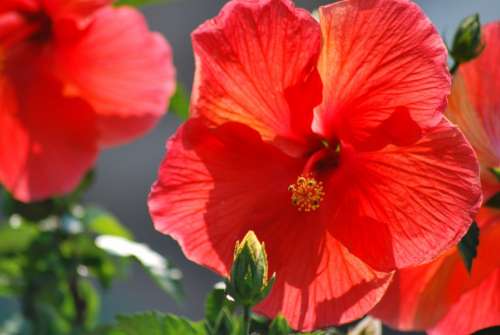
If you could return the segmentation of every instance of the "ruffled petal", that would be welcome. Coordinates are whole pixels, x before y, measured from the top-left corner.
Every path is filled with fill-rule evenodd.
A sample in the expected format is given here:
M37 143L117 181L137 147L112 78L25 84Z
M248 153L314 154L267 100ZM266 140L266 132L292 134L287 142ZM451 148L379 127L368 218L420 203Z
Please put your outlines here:
M454 247L431 263L412 268L403 269L395 274L394 279L384 297L371 313L392 327L401 330L425 330L431 328L449 312L466 291L474 290L486 280L500 265L500 256L497 250L498 242L500 238L500 211L496 210L482 209L478 215L477 220L481 228L478 254L474 261L471 274L468 273L457 248ZM461 315L466 319L469 314ZM442 334L458 334L452 332Z
M197 263L208 267L226 276L232 263L235 242L243 237L248 230L253 230L266 245L271 273L276 272L278 280L270 297L256 310L269 316L276 316L280 311L295 328L306 330L348 321L361 317L380 299L389 282L390 274L376 272L351 254L328 234L326 227L330 212L319 210L313 213L299 212L291 203L288 188L302 171L304 162L284 154L272 144L265 143L256 131L241 124L229 122L212 130L199 119L190 119L170 141L167 148L167 156L160 169L159 177L152 189L148 204L156 229L171 236L178 241L187 257Z
M95 122L93 110L80 99L62 97L60 84L50 77L28 70L32 66L28 65L14 70L12 84L5 76L1 80L1 91L0 96L2 108L0 116L0 182L20 201L34 201L70 192L76 187L83 176L93 165L97 156Z
M312 108L321 102L321 85L316 67L321 41L319 25L307 11L295 8L290 0L274 0L252 1L236 0L228 3L217 17L204 23L192 35L197 67L193 92L191 114L199 116L203 116L216 125L229 121L241 122L259 131L265 140L274 140L289 139L300 144L305 141L304 135L311 134Z
M461 65L453 81L452 92L447 113L451 121L457 124L465 134L477 152L481 163L488 167L495 167L500 166L500 65L498 61L500 57L500 21L486 25L483 30L484 34L485 49L477 59Z
M387 270L417 265L430 260L457 243L467 230L476 215L482 200L477 159L471 147L458 129L444 119L441 123L423 136L421 140L413 145L402 147L391 145L378 152L357 152L347 147L341 149L340 166L329 182L334 196L331 203L336 207L335 221L331 225L331 231L352 253L376 269Z
M456 304L454 304L449 313L434 327L428 331L428 335L446 335L450 334L459 335L467 335L479 330L500 325L500 268L493 273L477 287L464 294Z
M317 112L314 124L315 130L327 137L338 137L364 150L379 148L389 143L407 142L410 136L414 143L420 134L414 129L430 127L439 123L446 104L446 98L450 90L450 77L447 67L447 54L445 46L438 32L419 7L408 0L353 0L340 2L320 8L320 19L324 42L319 63L319 69L323 83L323 103ZM388 121L383 132L377 131L381 124L390 119L394 113L401 114L396 117L398 122Z
M100 144L108 146L124 143L143 134L151 128L166 111L168 102L175 88L175 72L172 62L171 50L165 39L158 34L149 31L143 16L137 10L130 8L105 8L96 14L91 26L79 38L70 40L64 39L57 44L55 54L55 65L60 76L65 84L65 93L69 96L77 96L86 99L97 112L100 137Z

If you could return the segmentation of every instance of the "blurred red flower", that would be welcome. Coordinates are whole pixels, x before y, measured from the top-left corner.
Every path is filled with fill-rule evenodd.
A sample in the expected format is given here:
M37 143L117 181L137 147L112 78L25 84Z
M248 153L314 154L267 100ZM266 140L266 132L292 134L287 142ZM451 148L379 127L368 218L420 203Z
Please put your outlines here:
M255 310L271 317L281 312L295 329L307 330L350 321L363 315L377 303L389 284L393 270L429 261L459 241L475 216L481 200L477 161L471 147L460 132L442 116L450 86L446 48L430 21L415 4L405 0L373 0L343 1L320 8L320 24L307 11L295 8L289 0L233 1L228 3L217 17L201 25L192 35L197 66L190 119L168 143L166 156L149 198L149 205L156 229L176 239L189 259L226 276L231 265L234 245L250 229L266 244L271 272L276 272L277 280L269 297Z
M429 334L442 335L452 334L457 335L465 335L470 334L480 329L500 324L500 253L498 253L498 244L500 240L500 211L483 208L476 219L480 227L480 240L477 257L474 261L471 274L469 274L462 260L457 247L451 249L431 263L398 271L385 296L371 313L391 326L401 330L427 330Z
M500 254L497 247L500 242L500 211L482 208L477 218L480 229L480 240L477 257L474 261L471 274L468 274L459 254L458 248L454 247L429 264L402 270L397 273L386 295L372 313L395 328L406 330L427 330L431 335L447 334L466 335L483 328L500 324ZM447 114L463 131L477 152L481 167L483 187L486 199L500 190L500 184L488 169L500 166L500 62L500 22L485 25L483 36L486 47L480 57L468 63L461 65L453 80L452 92Z
M143 134L153 126L166 110L168 101L175 87L175 74L170 47L160 35L149 31L143 16L136 10L128 7L112 8L110 0L2 0L0 6L0 104L0 182L21 201L33 201L69 192L76 186L87 170L93 166L100 148L123 143Z
M456 123L463 132L474 148L478 156L481 167L481 176L484 195L488 197L500 191L500 184L490 170L492 168L500 167L500 36L500 21L483 26L483 42L486 48L478 58L460 66L458 72L454 77L447 115L452 122Z

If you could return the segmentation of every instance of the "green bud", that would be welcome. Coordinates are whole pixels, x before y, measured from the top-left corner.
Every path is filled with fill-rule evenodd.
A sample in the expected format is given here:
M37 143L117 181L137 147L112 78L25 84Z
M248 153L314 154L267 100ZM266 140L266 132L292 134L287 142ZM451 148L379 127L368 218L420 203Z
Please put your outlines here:
M481 37L481 26L479 14L475 14L467 17L462 20L456 33L455 34L451 54L457 64L461 64L469 61L480 55L484 48L484 44Z
M274 282L274 275L269 281L268 274L268 262L266 253L264 243L261 244L253 231L249 231L241 242L237 242L235 248L233 264L230 277L227 283L227 289L229 294L240 304L244 306L251 306L255 305L264 299L268 294Z

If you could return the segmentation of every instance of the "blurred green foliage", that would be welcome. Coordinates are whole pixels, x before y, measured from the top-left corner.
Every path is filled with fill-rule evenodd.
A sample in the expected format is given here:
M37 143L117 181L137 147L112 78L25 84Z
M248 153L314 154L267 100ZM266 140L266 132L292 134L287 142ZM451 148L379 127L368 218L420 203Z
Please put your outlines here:
M82 196L94 179L94 173L90 172L75 191L65 196L34 203L22 203L13 198L8 192L0 189L1 194L0 251L0 297L9 297L20 301L20 311L0 327L0 335L20 334L43 335L85 335L95 331L103 332L105 328L98 328L100 305L99 291L110 287L114 279L124 276L131 261L138 261L164 291L179 302L184 298L180 281L181 273L162 256L143 245L133 241L133 234L119 222L117 218L108 212L95 206L82 205Z
M177 85L175 93L171 99L169 109L178 117L182 120L186 120L189 116L189 112L190 100L189 94L185 87L181 84L177 82Z
M146 5L164 3L170 2L175 0L118 0L114 2L115 7L116 6L121 6L125 5L137 7Z

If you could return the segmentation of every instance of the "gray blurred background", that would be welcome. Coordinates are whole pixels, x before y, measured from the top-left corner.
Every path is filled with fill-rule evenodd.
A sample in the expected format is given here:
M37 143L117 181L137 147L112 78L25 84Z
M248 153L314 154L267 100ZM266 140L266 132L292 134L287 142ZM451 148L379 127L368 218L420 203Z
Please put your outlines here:
M87 198L88 202L96 203L110 210L130 229L135 233L137 240L145 242L175 263L183 272L187 299L184 306L177 306L172 300L156 287L143 271L137 267L133 268L128 279L118 280L110 291L104 293L102 309L104 321L112 320L114 315L154 309L183 315L197 319L202 317L204 296L218 279L209 271L187 261L176 243L171 239L156 232L153 228L146 206L146 199L150 186L155 179L158 166L164 154L164 142L179 126L179 120L173 115L168 114L155 129L142 139L123 147L103 152L97 165L97 179ZM184 86L191 88L194 67L190 34L203 21L216 15L220 9L227 1L217 0L179 0L162 5L150 5L142 9L148 19L151 28L164 34L173 47L178 79ZM449 42L459 21L466 16L479 11L483 23L500 19L500 0L416 0ZM311 10L333 1L296 1L297 5ZM0 299L0 320L10 310L15 310L15 303Z

